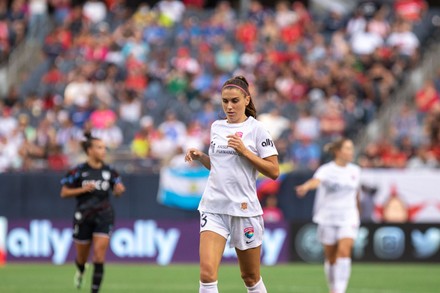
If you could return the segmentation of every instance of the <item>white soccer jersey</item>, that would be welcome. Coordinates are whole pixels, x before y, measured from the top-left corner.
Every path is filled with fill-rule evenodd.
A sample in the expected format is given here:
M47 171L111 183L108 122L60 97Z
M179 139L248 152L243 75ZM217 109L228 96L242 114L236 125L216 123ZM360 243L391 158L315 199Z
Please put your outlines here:
M278 155L276 148L269 133L260 122L250 116L245 122L229 124L226 120L219 120L214 122L211 127L211 142L209 152L211 167L209 178L199 206L199 211L243 217L251 217L263 214L261 206L257 197L256 188L256 181L258 172L254 166L245 157L239 156L235 150L227 146L228 142L228 135L238 134L247 148L259 157L264 158L274 155Z
M314 175L314 178L319 179L321 183L317 190L314 206L314 211L313 222L323 225L334 225L338 226L349 225L359 225L359 212L357 206L357 195L360 185L360 167L351 163L344 167L339 166L333 161L320 166Z

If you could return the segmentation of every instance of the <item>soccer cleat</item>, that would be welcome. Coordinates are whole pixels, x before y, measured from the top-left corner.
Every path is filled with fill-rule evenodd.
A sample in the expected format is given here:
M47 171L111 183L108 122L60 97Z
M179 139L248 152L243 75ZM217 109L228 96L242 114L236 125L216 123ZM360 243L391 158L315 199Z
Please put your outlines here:
M78 289L80 289L84 286L85 280L85 271L83 273L79 273L81 272L77 270L75 273L74 278L74 287ZM86 263L85 268L85 270L86 270L88 266Z

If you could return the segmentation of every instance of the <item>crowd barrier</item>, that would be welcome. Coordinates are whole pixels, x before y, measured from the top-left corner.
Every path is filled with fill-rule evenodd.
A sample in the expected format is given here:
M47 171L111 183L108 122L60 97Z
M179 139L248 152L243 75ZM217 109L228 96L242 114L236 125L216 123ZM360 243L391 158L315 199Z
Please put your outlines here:
M119 220L111 237L110 247L107 257L108 262L141 263L152 263L162 265L167 265L173 263L198 263L198 257L199 222L195 220L180 221L164 220L140 219L136 220ZM363 224L360 228L353 250L353 261L372 262L440 262L440 224ZM0 249L7 262L50 262L54 264L61 264L74 261L74 252L71 222L62 220L35 219L29 220L8 220L3 217L0 221L0 243L4 244ZM310 263L323 262L323 252L322 247L316 237L316 225L309 223L291 223L284 222L275 224L266 224L264 239L262 249L262 264L271 265L289 262L306 262ZM236 262L236 255L235 250L227 245L223 257L224 262Z

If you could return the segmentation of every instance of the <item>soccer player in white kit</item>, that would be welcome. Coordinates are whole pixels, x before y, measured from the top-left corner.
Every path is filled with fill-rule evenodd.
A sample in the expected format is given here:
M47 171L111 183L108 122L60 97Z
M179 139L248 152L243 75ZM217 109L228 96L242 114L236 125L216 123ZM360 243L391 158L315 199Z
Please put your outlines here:
M279 176L278 154L270 135L260 122L255 119L256 111L250 95L248 83L244 77L238 76L225 82L222 88L221 96L223 109L227 119L215 121L211 127L211 142L208 155L194 148L189 148L184 159L189 162L196 160L202 163L210 172L209 178L199 206L201 226L200 231L200 285L199 293L218 293L217 283L218 271L227 239L230 237L230 245L236 249L242 277L248 292L261 293L267 292L260 274L260 259L264 228L262 216L263 212L256 193L256 179L259 172L275 180Z
M354 148L353 143L350 139L342 138L326 146L326 149L334 156L334 160L319 167L312 178L303 184L296 187L296 192L299 197L304 197L309 190L317 189L314 207L313 221L318 224L318 237L324 248L325 260L324 267L329 288L331 293L345 293L349 280L351 272L351 252L360 224L360 219L358 206L358 197L360 185L360 167L351 163L354 155Z

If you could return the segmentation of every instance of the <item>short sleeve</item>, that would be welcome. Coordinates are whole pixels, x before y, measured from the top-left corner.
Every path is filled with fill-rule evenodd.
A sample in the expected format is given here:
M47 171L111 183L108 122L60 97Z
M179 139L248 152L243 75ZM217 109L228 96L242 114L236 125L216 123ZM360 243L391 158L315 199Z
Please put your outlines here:
M265 128L259 125L258 124L256 139L256 146L259 157L264 158L269 157L274 155L278 155L278 153L276 147L270 134Z
M81 176L80 175L80 171L79 167L75 167L67 172L65 176L60 180L61 185L71 188L81 187L81 183L80 180Z
M326 169L324 165L322 166L320 166L315 172L313 176L314 179L317 179L321 181L324 181L327 176L326 173L327 175L327 167Z

